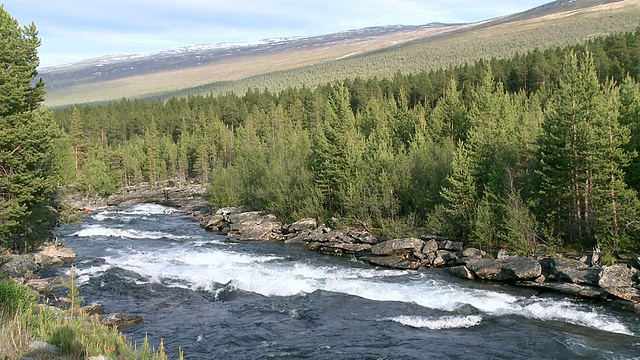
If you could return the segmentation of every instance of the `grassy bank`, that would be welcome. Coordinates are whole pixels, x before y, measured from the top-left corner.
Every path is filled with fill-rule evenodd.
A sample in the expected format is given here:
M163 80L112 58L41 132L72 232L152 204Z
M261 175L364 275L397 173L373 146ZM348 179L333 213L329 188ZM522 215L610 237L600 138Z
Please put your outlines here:
M39 304L37 295L31 290L9 279L0 281L0 343L0 359L18 359L22 357L29 357L35 359L85 359L95 356L111 359L168 359L161 341L158 348L154 350L146 340L140 348L130 343L123 334L115 328L101 324L97 315L90 316L80 310L77 290L72 280L69 290L69 309L59 309ZM54 351L34 347L34 342L42 342L56 346Z

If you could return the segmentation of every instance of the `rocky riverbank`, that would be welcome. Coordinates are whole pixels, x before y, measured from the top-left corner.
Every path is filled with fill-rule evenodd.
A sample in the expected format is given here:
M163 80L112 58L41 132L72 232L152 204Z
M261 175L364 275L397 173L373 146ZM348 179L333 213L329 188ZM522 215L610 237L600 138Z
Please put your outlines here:
M204 198L206 190L203 186L195 185L177 187L167 183L166 186L151 186L145 185L127 188L103 201L105 205L131 205L141 203L156 203L175 207L197 219L205 228L241 241L281 241L287 244L302 246L308 250L339 256L348 256L378 267L415 270L433 268L447 268L452 275L471 280L499 281L546 291L555 291L583 298L594 299L617 303L640 314L640 257L632 253L615 265L605 266L600 264L598 252L572 257L563 255L543 256L538 258L520 257L504 249L491 252L469 247L465 248L463 243L447 239L437 234L423 234L417 238L388 239L375 236L364 230L341 231L331 224L318 224L315 219L304 219L291 224L283 224L273 215L236 207L220 209L214 212Z
M318 225L314 219L304 219L291 224L282 224L272 215L236 208L225 208L201 219L201 223L205 228L241 240L260 240L283 241L287 244L299 244L310 250L332 255L349 256L372 265L386 268L415 270L431 268L446 268L452 275L471 280L496 281L507 282L514 285L560 292L583 298L614 301L640 314L640 257L635 255L625 262L609 266L600 265L598 253L594 253L574 259L563 255L546 256L538 258L520 257L504 249L490 253L471 247L465 248L462 242L452 241L436 234L425 234L418 238L383 239L364 231L353 230L346 233L322 224Z

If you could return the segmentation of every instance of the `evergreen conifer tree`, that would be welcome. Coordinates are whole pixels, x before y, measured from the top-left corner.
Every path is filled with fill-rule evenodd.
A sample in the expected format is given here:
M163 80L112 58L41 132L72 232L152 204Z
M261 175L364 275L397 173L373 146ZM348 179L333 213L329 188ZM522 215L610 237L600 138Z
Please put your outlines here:
M37 48L40 44L34 24L22 27L0 5L0 85L0 245L27 252L35 241L42 240L43 233L48 227L48 204L55 184L53 174L51 149L56 130L50 113L39 109L44 93L42 80L32 86L38 64Z

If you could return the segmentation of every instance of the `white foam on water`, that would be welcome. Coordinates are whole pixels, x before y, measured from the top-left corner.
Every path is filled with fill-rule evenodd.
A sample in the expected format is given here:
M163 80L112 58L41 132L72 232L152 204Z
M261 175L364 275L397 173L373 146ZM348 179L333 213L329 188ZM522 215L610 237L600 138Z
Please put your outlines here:
M76 284L80 286L85 284L93 277L102 274L115 266L108 264L103 264L105 265L93 266L85 269L75 268L76 278ZM65 271L68 277L70 274L70 270Z
M235 244L231 243L226 243L221 241L215 240L198 240L196 241L192 241L191 244L194 247L204 247L210 245L226 245L231 246Z
M578 307L573 303L567 300L554 300L552 301L540 299L532 303L515 309L517 314L521 313L528 317L546 320L558 320L573 324L602 330L614 333L629 335L634 335L626 326L612 317L604 315L592 309L591 310Z
M483 320L482 316L477 315L463 316L445 316L437 318L433 317L407 316L402 315L397 317L387 318L383 319L383 320L396 322L404 325L416 328L424 328L434 330L449 329L464 328L468 328L479 325Z
M110 237L134 239L160 239L164 238L171 239L188 239L191 237L185 236L179 236L167 233L155 231L143 231L132 229L123 229L108 227L97 225L90 225L70 235L84 238L91 237Z
M489 290L465 287L456 283L435 279L427 272L418 272L362 268L348 264L334 265L319 265L309 262L289 260L285 257L274 255L258 255L235 251L235 247L198 238L199 242L187 241L176 244L173 250L163 249L150 249L133 252L129 249L113 249L104 266L116 266L136 273L152 282L163 282L172 286L188 287L195 290L220 291L219 284L232 284L237 289L267 296L292 296L321 290L356 296L375 301L393 301L417 304L427 308L451 312L469 305L477 309L483 314L496 316L515 315L545 320L559 321L615 333L633 334L622 322L587 305L565 300L528 298ZM90 225L71 235L79 237L113 237L131 239L189 238L161 232L114 228L96 225ZM418 327L445 327L449 324L476 324L482 321L482 317L456 316L438 319L407 317L393 320L411 322ZM136 216L146 216L150 214L161 214L171 209L163 206L145 204L132 207L124 212Z
M177 209L165 206L156 204L138 204L128 209L123 211L124 213L134 215L158 215L170 213L175 212Z
M614 317L603 314L586 305L577 304L568 300L546 299L530 299L489 290L466 288L456 284L429 278L429 274L404 271L370 269L345 266L320 266L304 262L285 261L283 257L263 255L259 256L223 249L205 249L194 248L177 250L171 254L150 252L137 254L127 254L123 252L122 257L112 260L114 265L139 273L150 280L159 282L165 279L187 284L193 289L217 290L216 284L225 284L232 282L236 288L266 296L292 296L320 290L341 293L376 301L394 301L412 303L431 309L451 311L470 305L487 315L516 315L546 320L560 321L610 332L633 335L626 326ZM482 320L474 317L456 317L442 319L446 324L464 319L467 325ZM447 326L432 319L423 320L432 326ZM402 281L393 281L398 277L403 277Z
M125 222L129 222L135 219L140 219L149 220L149 215L159 215L172 213L176 211L176 209L170 207L154 204L139 204L123 210L104 210L92 213L90 216L93 220L99 221L103 221L108 219L117 220Z

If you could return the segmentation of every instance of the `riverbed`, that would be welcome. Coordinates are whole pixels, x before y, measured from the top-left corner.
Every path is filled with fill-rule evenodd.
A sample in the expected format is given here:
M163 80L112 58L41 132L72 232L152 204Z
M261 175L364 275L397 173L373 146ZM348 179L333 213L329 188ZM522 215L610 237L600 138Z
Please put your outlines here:
M92 212L81 223L58 229L57 236L77 253L75 262L81 294L86 303L101 302L107 311L141 314L144 322L122 330L128 338L140 344L146 335L156 348L162 338L170 358L176 358L181 348L187 359L601 359L640 359L640 321L638 317L603 303L582 300L494 283L473 282L455 278L440 270L410 271L378 269L346 257L331 257L277 242L240 242L206 231L188 216L159 205L145 204Z

